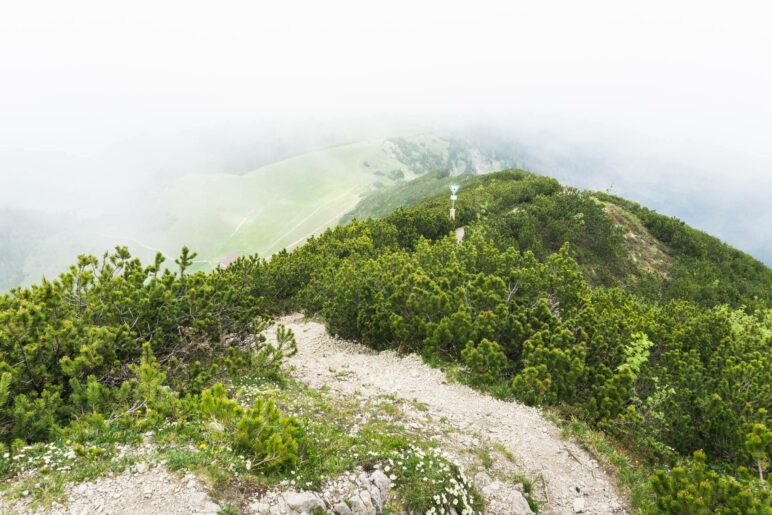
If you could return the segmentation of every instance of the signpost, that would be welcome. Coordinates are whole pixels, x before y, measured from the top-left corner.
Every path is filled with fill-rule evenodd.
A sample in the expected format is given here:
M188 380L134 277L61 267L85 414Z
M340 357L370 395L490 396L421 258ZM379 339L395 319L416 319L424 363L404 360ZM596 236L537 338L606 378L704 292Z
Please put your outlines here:
M455 203L457 199L457 193L460 187L460 185L454 183L449 186L451 193L451 197L452 205L450 211L450 216L451 220L455 220Z

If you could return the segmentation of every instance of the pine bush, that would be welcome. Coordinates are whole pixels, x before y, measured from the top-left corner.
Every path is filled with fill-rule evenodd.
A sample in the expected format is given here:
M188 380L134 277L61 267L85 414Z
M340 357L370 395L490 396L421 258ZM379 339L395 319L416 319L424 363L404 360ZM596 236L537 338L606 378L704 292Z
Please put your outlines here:
M272 399L258 398L251 408L245 409L227 396L227 392L222 384L217 384L201 393L200 414L210 425L217 438L232 443L235 449L248 454L255 467L270 469L294 463L298 457L298 441L301 437L300 425L295 418L284 417L275 405Z

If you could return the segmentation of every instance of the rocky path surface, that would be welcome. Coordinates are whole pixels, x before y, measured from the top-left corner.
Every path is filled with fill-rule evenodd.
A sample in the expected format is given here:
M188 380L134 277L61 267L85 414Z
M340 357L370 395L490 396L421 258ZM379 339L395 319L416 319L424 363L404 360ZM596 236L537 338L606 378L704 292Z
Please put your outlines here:
M485 498L487 514L524 515L531 513L517 475L521 474L533 481L535 487L532 493L540 502L540 513L557 514L590 513L627 513L626 501L616 490L602 466L583 449L561 437L559 429L547 420L534 408L485 396L463 385L448 383L443 372L426 366L416 355L400 356L390 351L379 353L361 345L331 337L320 323L305 320L302 315L292 315L278 321L295 332L299 352L288 361L289 373L312 388L328 387L331 395L343 398L355 397L398 405L401 421L409 431L417 431L438 442L441 452L465 472ZM121 473L66 487L65 498L49 507L32 508L27 497L8 504L0 494L0 513L51 514L122 514L151 513L155 515L199 514L214 515L222 509L212 498L217 496L192 474L183 476L167 471L164 462L145 458L153 444L148 443L132 451L141 461ZM379 506L388 499L390 486L378 469L369 475L360 469L330 480L320 492L293 491L280 487L250 497L246 512L255 515L308 513L319 508L341 514L372 514L380 511ZM489 462L480 468L482 449ZM352 431L356 431L357 421L352 420Z
M378 353L358 344L337 339L328 335L323 324L304 320L303 315L293 315L278 321L294 331L298 345L298 352L290 361L293 376L314 388L328 386L335 395L372 397L385 396L423 404L426 412L421 416L428 415L453 427L461 434L476 434L480 439L505 448L510 453L518 470L535 482L542 513L626 513L626 502L613 485L611 478L590 454L575 444L562 438L559 429L543 417L537 409L491 398L460 384L449 384L442 371L428 367L416 355L400 356L391 351ZM507 496L507 486L496 482L482 488L491 513L512 513L501 500ZM458 446L458 437L449 436L449 431L442 431L440 438L446 438L449 446Z
M142 463L121 474L102 478L92 481L68 486L66 490L66 502L54 502L50 508L31 509L22 501L7 507L0 503L0 513L67 515L90 515L94 514L127 515L145 514L162 515L217 515L222 508L212 501L205 487L191 474L181 478L171 473L161 464L151 467Z

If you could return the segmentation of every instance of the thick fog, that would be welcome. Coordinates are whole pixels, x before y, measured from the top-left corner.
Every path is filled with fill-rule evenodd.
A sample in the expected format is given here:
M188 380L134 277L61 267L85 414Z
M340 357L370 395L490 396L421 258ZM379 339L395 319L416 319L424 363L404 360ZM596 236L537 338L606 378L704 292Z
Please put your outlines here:
M520 156L523 165L580 186L609 190L678 217L772 263L772 34L767 26L772 13L763 3L627 2L366 2L50 2L5 2L0 9L0 207L89 216L115 214L149 217L145 203L164 182L189 173L238 173L315 148L415 128L487 136Z

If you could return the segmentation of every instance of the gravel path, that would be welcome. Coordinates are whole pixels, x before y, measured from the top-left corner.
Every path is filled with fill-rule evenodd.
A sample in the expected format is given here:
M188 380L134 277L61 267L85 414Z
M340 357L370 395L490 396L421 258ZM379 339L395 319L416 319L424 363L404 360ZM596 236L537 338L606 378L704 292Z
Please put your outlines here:
M329 387L332 395L344 397L357 396L377 400L390 399L400 404L406 426L439 441L442 451L465 471L472 474L472 479L486 499L488 513L506 515L530 512L514 482L504 479L520 472L534 481L542 513L564 514L581 513L626 513L626 501L617 492L605 471L585 450L561 438L558 428L543 418L538 410L515 403L497 400L458 384L448 384L443 373L426 365L416 355L400 356L390 351L378 353L361 345L330 337L322 324L305 320L302 315L292 315L279 321L294 331L299 352L289 360L290 373L313 388ZM213 502L206 488L191 474L182 478L168 472L162 463L150 464L141 462L120 474L77 485L68 485L64 504L55 503L48 509L29 509L26 498L7 505L0 495L0 513L109 514L151 513L155 515L216 514L221 507ZM510 457L500 452L491 453L492 465L484 471L476 471L473 449L505 448ZM268 501L258 498L251 511L261 513L260 507Z
M182 478L169 472L161 465L149 467L143 463L121 474L67 487L65 504L56 502L49 508L29 509L22 501L5 508L0 502L0 513L67 515L90 515L94 514L127 515L147 514L160 515L216 515L222 508L213 502L203 485L191 474Z
M391 351L377 352L358 344L337 339L328 335L322 324L305 320L302 315L292 315L278 321L295 331L299 352L289 361L294 377L317 389L327 385L334 394L345 396L358 395L369 397L389 395L409 401L418 401L428 407L428 413L437 419L444 418L450 426L462 432L474 431L483 439L504 446L513 456L518 469L535 482L544 513L626 513L626 501L617 491L607 473L584 449L562 438L557 427L543 418L539 410L516 403L502 401L484 395L460 384L448 384L443 373L426 365L416 355L400 356Z

